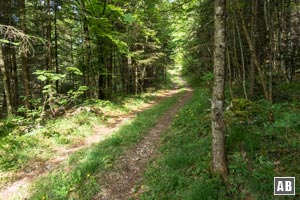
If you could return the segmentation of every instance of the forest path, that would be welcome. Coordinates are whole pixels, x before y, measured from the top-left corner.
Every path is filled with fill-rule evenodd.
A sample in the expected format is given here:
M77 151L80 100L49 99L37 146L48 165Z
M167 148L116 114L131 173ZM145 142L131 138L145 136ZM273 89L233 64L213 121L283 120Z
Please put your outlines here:
M88 148L95 143L102 141L115 132L129 121L136 117L137 114L157 104L162 100L169 97L173 96L179 92L179 87L173 89L165 90L158 94L157 98L154 100L126 115L114 116L107 124L97 125L94 126L94 133L70 146L60 147L53 150L55 157L45 162L33 163L31 168L13 173L10 175L14 177L14 181L7 183L4 187L0 188L0 200L23 200L28 198L30 189L30 187L38 178L42 177L47 176L49 172L55 170L62 164L68 160L71 155L79 150L83 149Z
M134 199L134 192L136 184L140 181L149 161L155 156L155 150L160 143L161 139L161 134L171 127L172 122L174 118L178 112L188 101L192 96L193 90L187 87L187 90L181 98L159 119L157 124L151 129L141 141L128 151L121 155L117 161L111 172L104 173L99 177L98 181L102 190L92 199L103 200L121 200Z

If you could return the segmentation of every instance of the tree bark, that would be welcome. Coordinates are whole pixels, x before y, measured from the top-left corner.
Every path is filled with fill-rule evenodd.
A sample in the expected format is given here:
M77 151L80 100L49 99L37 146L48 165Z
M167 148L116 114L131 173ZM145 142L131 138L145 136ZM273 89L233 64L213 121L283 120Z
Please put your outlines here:
M89 89L86 94L88 98L91 98L93 93L93 88L91 82L91 68L92 66L91 62L92 56L90 32L89 27L88 20L86 16L87 11L86 8L85 1L83 0L81 0L81 4L83 11L84 15L82 16L83 18L83 22L84 42L84 51L87 52L86 55L87 59L85 64L83 61L85 70L86 73L84 73L85 79L86 80L85 83L89 88ZM85 56L85 54L82 55Z
M255 53L256 55L256 46L257 28L257 22L258 16L257 18L258 12L258 0L252 0L252 10L251 25L252 29L251 33L251 38L253 45ZM256 68L255 63L253 59L253 57L251 57L250 78L250 89L249 94L250 92L250 98L254 98L255 97L256 85Z
M13 114L13 110L11 102L11 95L9 86L8 81L7 73L6 68L4 62L3 54L2 50L2 46L0 46L0 69L2 74L3 82L4 91L6 103L7 109L7 116L11 116Z
M47 0L47 24L48 22L47 27L47 46L48 50L47 48L48 53L47 51L46 64L46 70L52 70L52 45L51 30L52 32L51 27L51 21L52 23L51 14L51 0Z
M16 110L19 106L19 85L17 64L16 52L15 49L11 49L11 57L12 71L11 76L12 74L12 83L13 90L12 101L14 112L16 111Z
M54 34L55 50L55 73L58 74L59 74L59 68L58 51L58 38L57 21L58 4L57 0L56 2L55 0L54 11ZM58 79L55 83L56 87L56 91L59 92L59 83Z
M232 100L234 97L232 89L232 72L231 65L231 61L228 49L228 45L226 48L227 61L226 65L227 63L228 77L228 81L230 96Z
M236 19L235 20L235 24L238 36L239 43L241 55L242 69L242 76L243 90L245 99L248 99L246 88L246 71L245 64L244 53L242 41L241 36L238 25Z
M30 74L29 67L27 61L27 55L24 55L26 54L22 52L21 54L22 64L23 77L24 91L24 97L25 95L24 103L26 108L29 109L30 107L29 99L31 95L30 84ZM26 29L26 13L25 0L20 0L21 10L21 27L22 31L26 34L27 30Z
M251 56L256 67L258 71L259 75L263 90L264 94L266 100L269 100L269 96L266 83L264 77L263 69L258 60L258 56L257 58L256 52L247 29L247 28L243 14L241 12L239 13L241 18L242 23L242 27L244 31L248 45L250 50Z
M214 84L213 88L211 109L212 121L212 169L213 173L220 174L225 180L228 173L226 160L225 147L225 125L223 112L224 102L225 71L226 49L226 17L225 13L226 9L226 0L215 0L215 13L214 20L215 18L214 29L215 27L214 34Z

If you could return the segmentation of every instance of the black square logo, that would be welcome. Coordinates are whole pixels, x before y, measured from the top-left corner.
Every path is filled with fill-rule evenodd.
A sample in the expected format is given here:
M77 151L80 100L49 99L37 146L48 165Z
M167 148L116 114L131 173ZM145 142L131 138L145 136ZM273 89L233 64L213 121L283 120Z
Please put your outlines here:
M274 195L295 195L295 177L274 177Z

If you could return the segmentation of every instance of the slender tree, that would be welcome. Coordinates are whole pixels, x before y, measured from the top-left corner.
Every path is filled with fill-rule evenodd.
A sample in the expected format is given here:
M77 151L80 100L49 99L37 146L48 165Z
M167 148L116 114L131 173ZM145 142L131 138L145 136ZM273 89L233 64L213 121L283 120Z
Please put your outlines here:
M7 74L6 66L5 65L3 55L2 46L0 43L0 70L2 75L4 90L5 97L7 109L7 115L10 116L11 116L13 111L11 101L11 95L9 85L9 80Z
M219 174L225 179L228 173L225 152L225 126L223 113L224 101L225 72L226 48L226 22L226 18L225 14L226 10L226 0L215 0L214 31L214 83L213 88L211 109L212 121L212 169L213 173Z
M22 64L23 79L24 91L24 97L25 95L24 104L26 108L29 108L30 106L29 101L30 95L31 97L30 82L30 73L27 56L26 53L22 52L21 56ZM26 35L27 30L26 29L26 7L25 0L19 0L20 8L20 17L21 29Z

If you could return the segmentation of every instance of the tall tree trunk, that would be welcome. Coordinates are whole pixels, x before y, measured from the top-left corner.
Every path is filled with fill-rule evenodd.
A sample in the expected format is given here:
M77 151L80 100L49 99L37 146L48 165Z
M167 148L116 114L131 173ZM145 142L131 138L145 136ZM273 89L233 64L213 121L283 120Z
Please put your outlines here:
M225 71L226 49L226 14L225 16L226 8L226 0L215 0L215 13L214 18L215 22L214 27L215 28L214 33L214 82L212 96L211 112L212 118L212 169L213 173L220 174L225 180L228 173L226 160L225 147L225 125L223 112L224 102Z
M268 95L269 95L268 99L272 104L272 79L273 67L275 67L276 58L275 57L277 50L275 46L275 38L274 33L275 35L275 30L276 22L272 21L274 20L272 13L273 12L272 3L271 4L267 1L264 1L264 17L265 19L266 29L269 41L268 40L269 45L266 46L266 57L268 58L267 65L268 63L269 73L268 71L269 77L269 86ZM272 12L271 10L272 8Z
M135 80L134 78L135 91L135 95L139 94L138 93L138 67L136 63L134 65L134 69L135 71L134 72L135 76L134 74Z
M84 63L84 67L86 72L84 75L86 80L85 83L89 88L89 90L87 93L87 94L89 98L91 97L93 93L93 89L91 83L91 79L90 75L91 69L92 49L91 51L90 32L89 27L88 20L85 14L87 12L85 2L84 0L81 0L81 5L84 12L83 18L83 22L84 40L84 45L86 48L86 49L84 48L84 52L87 48L87 58L86 63Z
M252 29L251 34L251 38L253 45L253 47L256 55L256 46L257 28L257 22L258 16L257 18L258 10L258 0L252 0L252 10L251 25ZM250 74L250 88L249 95L250 93L250 98L254 98L255 97L256 85L256 68L255 63L253 59L253 57L251 57Z
M54 14L54 34L55 50L55 73L57 74L59 73L59 69L58 52L58 39L57 22L57 16L58 8L58 4L57 0L55 1ZM59 92L59 83L58 79L55 83L56 87L56 91Z
M19 86L18 81L19 83L18 77L17 62L16 57L16 53L15 49L11 49L11 55L12 73L13 89L13 93L12 97L14 112L19 106Z
M109 50L108 65L108 72L107 70L108 76L108 88L106 89L108 89L107 93L108 91L108 98L111 98L113 91L113 47L111 46Z
M292 54L293 56L293 30L292 32L293 27L292 22L294 15L291 10L288 12L287 23L288 29L287 33L288 37L287 44L288 42L287 49L287 54L288 54L287 58L287 62L285 71L286 75L286 79L287 83L290 83L292 79L291 72L291 67L293 64L294 58L293 60ZM288 9L291 9L291 5L290 8Z
M232 100L234 97L232 89L232 76L231 61L230 56L228 48L228 45L226 48L227 61L226 65L227 63L228 76L228 80L229 90L231 98Z
M98 46L97 44L98 49L97 53L98 53L98 85L98 98L101 99L105 99L105 77L104 72L105 74L104 65L104 61L102 53L103 49L102 46L102 42L98 37Z
M24 93L25 98L24 100L24 104L26 108L29 108L30 106L29 100L31 96L30 83L30 72L29 67L27 61L27 56L26 54L22 52L21 54L22 66L23 77ZM21 10L21 27L22 31L26 34L27 30L26 29L26 9L25 0L20 0Z
M51 15L51 0L47 0L47 24L48 22L47 27L47 39L48 47L47 45L48 50L47 48L46 66L46 70L52 70L52 47L51 30L51 20L52 22Z
M248 99L246 88L246 70L245 66L244 53L242 41L238 25L236 19L235 20L235 24L238 36L239 43L241 55L242 69L242 79L243 87L244 95L245 99Z
M243 15L240 11L239 13L241 18L243 31L244 31L248 45L250 50L251 56L258 71L264 94L266 100L269 100L269 96L267 87L266 82L264 78L264 76L263 69L258 60L255 49L251 40L249 33L247 29L246 23Z
M8 80L7 73L4 61L3 53L2 48L2 46L0 46L0 69L2 74L3 82L4 91L6 103L7 109L7 115L10 116L12 115L13 111L12 105L11 102L11 95Z

